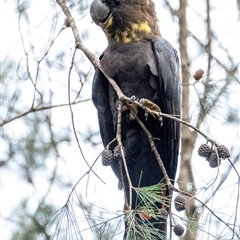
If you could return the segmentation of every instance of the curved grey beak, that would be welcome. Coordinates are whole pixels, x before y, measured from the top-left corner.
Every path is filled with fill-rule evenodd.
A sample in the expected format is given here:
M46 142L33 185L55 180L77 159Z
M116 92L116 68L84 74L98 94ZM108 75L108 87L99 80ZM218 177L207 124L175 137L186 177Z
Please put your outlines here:
M98 25L101 23L104 23L107 19L110 13L110 9L108 7L104 2L103 0L94 0L91 5L90 8L90 13L93 21Z

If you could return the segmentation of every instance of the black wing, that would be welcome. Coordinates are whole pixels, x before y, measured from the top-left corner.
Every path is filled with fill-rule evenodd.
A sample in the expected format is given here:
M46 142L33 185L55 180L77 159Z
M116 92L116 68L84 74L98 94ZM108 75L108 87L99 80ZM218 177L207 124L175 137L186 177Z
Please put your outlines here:
M180 118L181 112L181 84L179 68L179 60L177 54L177 52L167 40L160 38L162 39L154 40L153 43L154 49L159 81L159 99L162 112ZM177 168L180 136L180 126L179 122L178 122L164 118L163 129L163 136L162 141L164 141L166 145L167 153L164 153L164 157L163 161L168 174L171 179L174 180Z
M107 79L99 69L96 69L96 71L94 77L92 88L92 99L95 106L97 110L98 115L98 119L100 131L101 136L104 147L111 141L113 140L115 136L114 132L112 115L109 104L108 83Z
M113 117L112 114L110 107L109 100L109 85L108 81L101 71L98 69L96 69L93 81L92 88L92 99L95 106L97 110L99 127L100 131L101 138L104 146L105 147L116 137L116 133L114 131ZM112 169L119 180L121 178L120 177L117 160L116 162L115 160L111 165ZM116 142L115 141L110 147L109 149L114 150L112 149L116 146Z

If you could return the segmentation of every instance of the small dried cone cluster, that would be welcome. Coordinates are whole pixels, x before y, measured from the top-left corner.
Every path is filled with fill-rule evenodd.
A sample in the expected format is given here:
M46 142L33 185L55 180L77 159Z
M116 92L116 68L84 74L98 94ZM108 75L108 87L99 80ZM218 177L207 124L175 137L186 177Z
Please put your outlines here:
M219 158L218 160L217 155L215 152L212 152L207 160L209 161L209 166L213 168L214 168L218 167L221 163L221 159Z
M104 149L102 153L102 165L104 166L108 166L112 164L113 159L113 155L111 150L105 149Z
M178 236L182 236L184 232L184 229L182 225L178 224L176 224L173 229L173 232Z
M112 151L108 149L104 149L101 155L102 159L102 164L103 166L107 166L111 165L114 160L118 161L123 159L121 154L120 147L117 145L114 149L112 153ZM124 152L124 147L123 150Z
M230 157L230 153L226 146L222 145L218 145L217 147L217 151L219 156L219 158L225 159Z
M198 150L198 155L202 157L206 157L204 158L210 157L208 156L212 153L212 149L206 144L201 144Z
M204 73L204 70L200 69L199 69L195 72L194 77L194 79L197 81L199 81L202 77Z
M206 144L201 144L198 150L198 155L205 158L209 162L209 166L212 168L216 168L217 167L221 164L221 160L225 159L230 157L230 153L226 146L222 145L218 145L216 149L215 150L211 148ZM215 151L217 151L217 154L216 153ZM218 157L217 155L218 154Z
M122 160L122 156L121 154L120 147L118 145L114 148L113 152L114 152L113 156L115 160L120 161L118 160ZM123 150L124 152L124 147Z
M181 211L185 210L186 208L187 202L186 204L186 199L181 196L177 196L174 200L174 205L176 210L180 212Z

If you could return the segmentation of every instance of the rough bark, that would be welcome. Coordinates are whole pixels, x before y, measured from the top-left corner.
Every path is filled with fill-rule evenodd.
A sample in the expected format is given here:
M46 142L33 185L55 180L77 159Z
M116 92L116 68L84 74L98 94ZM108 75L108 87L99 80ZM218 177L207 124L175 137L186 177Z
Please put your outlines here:
M188 33L186 16L187 0L180 0L180 7L178 11L178 15L180 28L179 40L180 48L181 61L182 75L182 86L183 84L182 93L182 119L185 121L190 122L189 109L189 81L190 77L189 70L190 63L187 50L187 41ZM178 183L181 190L190 192L193 196L195 193L194 178L192 170L191 163L192 155L197 136L196 132L190 130L186 125L182 125L182 134L181 138L182 140L181 153L180 174L178 179ZM193 218L196 207L195 202L196 201L188 199L188 207L186 210L186 214L188 218ZM195 239L197 232L191 233L187 230L185 235L182 239L190 240ZM196 222L198 217L195 214Z

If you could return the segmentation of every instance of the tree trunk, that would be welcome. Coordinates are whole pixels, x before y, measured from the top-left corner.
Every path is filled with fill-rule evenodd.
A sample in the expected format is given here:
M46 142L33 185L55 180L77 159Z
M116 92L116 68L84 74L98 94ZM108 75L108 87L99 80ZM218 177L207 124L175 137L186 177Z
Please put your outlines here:
M190 63L187 51L187 41L188 33L186 17L187 0L180 0L180 7L178 13L180 28L179 40L180 48L181 61L182 75L182 119L188 122L190 121L189 112L189 81L190 77L189 70ZM195 194L195 190L194 179L191 164L192 154L197 136L197 134L195 131L191 131L186 125L182 125L182 140L181 153L180 174L178 180L179 187L181 190L190 192L193 196ZM186 211L187 218L193 218L194 215L196 221L198 220L198 216L194 214L196 208L195 201L189 199ZM196 239L197 232L191 233L187 230L185 236L181 239L190 240Z

